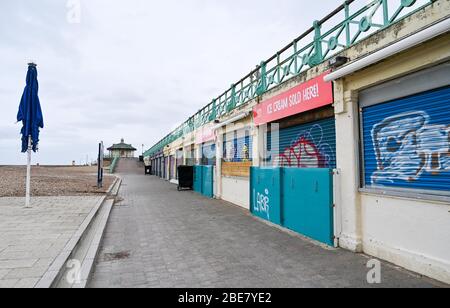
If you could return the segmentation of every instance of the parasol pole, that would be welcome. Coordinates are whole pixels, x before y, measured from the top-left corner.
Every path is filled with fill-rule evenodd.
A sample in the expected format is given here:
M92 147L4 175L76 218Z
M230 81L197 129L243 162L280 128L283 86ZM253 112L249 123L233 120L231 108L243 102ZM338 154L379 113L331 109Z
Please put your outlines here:
M27 161L27 169L26 188L26 193L25 208L31 208L30 201L30 193L31 173L31 155L32 147L31 140L31 136L29 136L28 139Z

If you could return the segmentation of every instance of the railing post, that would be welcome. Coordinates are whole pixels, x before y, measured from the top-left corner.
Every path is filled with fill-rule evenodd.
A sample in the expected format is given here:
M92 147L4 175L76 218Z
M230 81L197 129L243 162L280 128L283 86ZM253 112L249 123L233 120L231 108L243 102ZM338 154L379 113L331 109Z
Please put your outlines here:
M309 62L310 67L320 64L323 60L322 42L321 37L321 25L319 21L315 21L313 26L314 26L315 31L314 42L314 50L315 50L314 54L310 57Z
M257 95L260 96L266 91L267 87L267 73L266 68L267 70L266 63L264 62L265 61L261 62L260 69L261 70L260 75L260 80L259 85L257 88Z
M351 37L350 24L350 20L349 5L347 1L345 3L345 12L346 26L345 24L346 32L346 45L348 48L351 44Z
M278 78L277 82L280 83L281 81L281 73L280 58L280 53L277 53L277 80Z
M214 121L217 117L216 103L216 99L213 99L211 106L211 113L210 111L209 121Z
M194 118L192 118L189 120L188 127L189 132L191 132L195 130L195 123Z
M382 0L383 10L383 12L384 26L388 26L390 22L389 21L389 11L388 0Z
M296 75L298 72L298 43L297 41L294 41L293 46L294 44L294 69Z
M231 96L230 101L227 108L228 112L232 110L236 107L236 88L234 84L232 84L231 87Z

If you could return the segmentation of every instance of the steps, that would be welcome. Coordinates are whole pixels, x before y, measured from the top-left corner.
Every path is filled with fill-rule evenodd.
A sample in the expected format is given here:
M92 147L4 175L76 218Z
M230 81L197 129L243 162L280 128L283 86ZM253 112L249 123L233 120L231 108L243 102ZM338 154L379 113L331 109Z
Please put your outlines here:
M58 257L36 287L39 288L85 288L95 265L96 259L107 223L118 192L120 188L122 180L118 178L110 187L108 195L103 198L94 208L85 221L66 246L62 253Z
M60 278L54 287L57 288L85 288L89 280L91 272L92 272L103 235L114 201L115 200L105 200L102 206L99 210L95 218L92 222L89 228L73 252L62 271Z
M145 168L144 163L139 161L139 159L135 158L121 158L118 162L118 163L115 169L115 173L118 174L143 174L145 170Z

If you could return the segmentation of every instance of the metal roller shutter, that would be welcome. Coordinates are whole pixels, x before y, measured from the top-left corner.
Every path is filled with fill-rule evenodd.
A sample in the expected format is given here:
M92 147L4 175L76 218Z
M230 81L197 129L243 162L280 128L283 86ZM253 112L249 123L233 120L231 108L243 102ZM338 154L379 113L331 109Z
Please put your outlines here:
M450 194L450 87L446 87L364 108L362 112L362 123L364 179L365 187L384 187L398 189L411 189L429 191L440 191L444 194Z
M272 152L272 137L269 132L267 139L267 148L270 154L269 159L269 164L282 167L311 168L336 168L336 138L335 121L333 117L326 119L282 129L279 131L279 148L274 147Z
M201 164L204 165L215 165L216 163L216 144L214 143L204 143L202 146L202 160Z
M175 179L176 170L175 169L176 165L175 162L175 158L172 154L169 158L169 178L170 180Z
M252 143L253 141L252 136L250 136L248 132L245 133L245 137L238 138L237 132L235 132L235 138L228 141L224 141L223 150L223 156L226 162L239 162L252 161L253 149ZM242 136L241 134L238 135Z
M178 179L178 166L182 166L184 163L184 161L183 150L177 150L176 153L176 179Z
M163 157L163 169L162 176L165 180L167 176L168 162L168 157Z
M195 150L194 146L192 146L189 152L189 156L190 156L188 161L187 164L189 166L194 166L195 164L196 159L195 156Z

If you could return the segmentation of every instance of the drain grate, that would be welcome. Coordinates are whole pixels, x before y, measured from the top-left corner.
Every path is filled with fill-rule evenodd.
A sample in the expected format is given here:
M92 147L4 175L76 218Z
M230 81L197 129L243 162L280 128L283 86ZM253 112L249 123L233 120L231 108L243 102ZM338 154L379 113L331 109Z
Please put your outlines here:
M102 258L102 261L106 262L120 260L128 259L130 256L130 251L121 251L123 252L111 253L107 253L103 254Z

